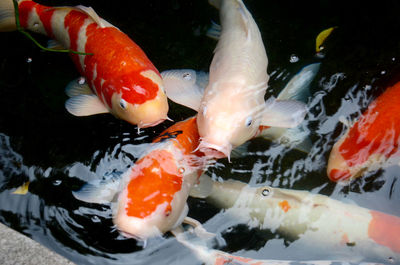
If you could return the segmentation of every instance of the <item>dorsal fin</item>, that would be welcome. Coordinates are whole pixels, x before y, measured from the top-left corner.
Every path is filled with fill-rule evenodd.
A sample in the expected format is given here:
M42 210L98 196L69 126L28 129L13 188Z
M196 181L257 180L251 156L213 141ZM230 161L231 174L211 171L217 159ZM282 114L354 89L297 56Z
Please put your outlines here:
M75 7L77 10L82 11L85 13L95 21L101 28L110 27L114 27L112 24L103 19L99 16L98 15L92 7L88 7L81 5L79 5Z

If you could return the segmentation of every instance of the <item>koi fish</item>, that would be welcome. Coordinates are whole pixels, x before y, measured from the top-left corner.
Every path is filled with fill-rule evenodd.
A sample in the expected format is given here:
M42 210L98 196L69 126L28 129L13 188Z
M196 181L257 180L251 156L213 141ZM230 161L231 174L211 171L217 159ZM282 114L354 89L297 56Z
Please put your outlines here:
M400 81L393 86L388 88L385 92L372 102L367 109L339 141L335 143L330 154L327 170L327 174L332 181L347 181L360 176L366 171L382 165L383 163L388 162L392 159L396 160L400 154L398 148L400 144L400 118L395 114L400 105Z
M221 33L210 68L209 81L201 98L200 105L194 108L198 113L197 122L201 138L199 150L214 158L229 157L232 149L252 138L260 126L289 127L296 127L304 118L306 110L305 104L295 101L284 101L271 98L265 103L264 97L269 77L266 71L268 61L261 35L253 18L241 0L223 0L219 1L210 1L211 4L220 9ZM187 93L188 102L192 100L193 92ZM187 106L193 108L190 102ZM179 96L184 98L185 94Z
M319 265L342 264L342 263L351 264L347 261L337 260L314 260L302 261L261 259L263 260L249 258L228 253L223 251L217 250L207 247L204 241L200 241L196 239L187 239L187 233L180 233L175 235L177 241L192 251L196 256L196 257L207 265L222 265L226 264L237 265L285 265L298 264ZM359 262L356 264L371 265L380 265L381 263Z
M201 71L196 71L192 69L174 69L161 72L167 96L176 103L189 106L193 109L199 109L201 98L209 81L209 77L208 73ZM276 100L295 100L301 102L306 103L310 95L309 87L320 68L320 63L314 63L304 67L293 77L290 80L278 95ZM308 153L311 148L311 144L308 138L305 137L307 133L301 127L293 128L284 128L264 126L260 126L251 138L260 137L287 145L293 146L295 148ZM189 93L193 94L188 97Z
M388 261L389 259L400 260L400 221L399 217L349 204L332 199L327 196L303 191L275 188L267 186L251 187L242 182L230 180L222 182L213 181L208 177L203 175L200 180L200 184L194 187L191 196L205 199L210 203L218 207L226 209L234 216L240 217L247 216L249 222L257 220L261 228L280 232L293 239L300 239L313 245L317 244L329 249L336 249L342 247L351 247L352 251L356 251L367 256L374 255Z
M112 204L113 216L113 221L116 226L124 235L140 239L144 239L160 235L177 227L184 221L191 224L198 225L196 221L187 217L188 207L186 203L190 190L197 181L204 167L201 153L195 150L199 143L199 138L195 116L184 121L174 124L154 140L154 145L148 153L143 156L125 173L118 178L113 178L104 183L95 182L89 183L80 190L73 193L76 198L83 201L97 203L103 203L111 201L116 197L117 201Z
M92 8L83 6L69 7L50 7L41 5L29 0L18 1L19 18L21 27L28 30L46 35L55 40L63 47L78 52L85 53L87 55L69 54L84 79L79 79L70 83L65 90L70 99L66 101L65 107L72 114L78 116L84 116L102 113L110 113L119 118L141 127L153 126L167 119L168 106L167 99L163 90L163 82L158 71L140 47L125 34L105 20L99 17ZM0 31L7 31L16 30L16 22L12 0L5 0L0 2Z

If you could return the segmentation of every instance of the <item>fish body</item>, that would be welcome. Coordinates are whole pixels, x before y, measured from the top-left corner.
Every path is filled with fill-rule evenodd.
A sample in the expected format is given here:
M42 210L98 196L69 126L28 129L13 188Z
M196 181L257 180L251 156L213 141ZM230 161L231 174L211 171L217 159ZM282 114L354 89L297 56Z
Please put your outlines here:
M168 98L175 102L189 107L195 110L199 109L202 97L205 89L209 82L209 77L208 73L201 71L196 71L192 69L174 69L170 70L166 70L161 73ZM300 102L307 103L310 96L309 88L311 83L314 79L320 67L320 63L313 63L302 68L286 85L280 92L276 99L281 101L292 100ZM262 137L277 142L292 146L299 150L306 152L310 151L311 145L309 139L305 137L307 133L301 127L293 128L272 127L260 125L252 137Z
M66 109L74 115L83 116L109 112L119 118L142 127L147 127L155 125L166 119L168 110L167 99L163 90L163 82L158 71L140 47L121 31L97 15L93 9L84 6L70 7L52 7L44 6L29 0L18 1L19 19L21 27L27 30L46 35L55 40L58 44L67 49L87 54L70 54L73 61L86 82L74 82L69 85L66 92L72 97L66 102ZM4 0L0 5L0 31L16 30L13 5L12 0Z
M73 194L75 197L84 201L101 203L114 197L118 200L112 205L113 211L113 222L122 233L128 236L140 239L144 239L160 235L180 225L186 216L189 208L186 203L191 187L196 183L203 169L202 153L195 151L199 141L196 118L193 117L175 124L166 130L154 140L154 147L136 161L135 165L122 175L119 183L112 182L109 186L100 187L89 184Z
M372 169L391 159L396 160L400 154L398 148L400 144L400 116L395 114L398 113L400 104L400 81L393 86L386 89L385 92L372 102L358 120L348 130L333 147L328 161L327 174L332 181L347 181L360 176L365 170Z
M221 32L219 38L209 70L209 80L199 104L191 104L194 92L188 92L185 105L198 111L197 122L201 139L199 149L207 155L216 158L229 157L232 149L242 144L254 136L260 126L295 127L303 120L306 110L304 104L294 101L282 101L271 98L266 102L264 98L269 78L267 71L268 60L260 32L253 18L241 0L209 1L220 10ZM184 98L184 95L177 95L180 99Z
M214 182L210 178L202 176L200 184L192 193L195 197L202 197L215 206L226 209L235 216L241 217L248 216L248 222L256 220L261 228L277 231L292 239L302 239L302 242L334 249L347 248L364 255L382 258L387 261L389 258L400 259L400 218L395 216L338 201L326 196L303 191L275 188L267 186L251 187L242 182L229 180L222 182Z

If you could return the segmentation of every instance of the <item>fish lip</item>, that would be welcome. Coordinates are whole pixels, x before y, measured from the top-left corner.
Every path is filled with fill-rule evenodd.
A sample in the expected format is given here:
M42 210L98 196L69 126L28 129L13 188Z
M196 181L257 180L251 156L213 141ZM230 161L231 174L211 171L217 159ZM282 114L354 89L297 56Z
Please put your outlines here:
M161 119L151 123L146 123L140 122L137 126L140 128L146 128L155 126L165 121L168 118L164 118L162 119Z
M201 152L205 154L206 157L210 157L214 158L219 159L227 157L230 158L230 151L231 149L229 145L226 147L225 147L207 142L203 140L202 140L199 145L197 149Z

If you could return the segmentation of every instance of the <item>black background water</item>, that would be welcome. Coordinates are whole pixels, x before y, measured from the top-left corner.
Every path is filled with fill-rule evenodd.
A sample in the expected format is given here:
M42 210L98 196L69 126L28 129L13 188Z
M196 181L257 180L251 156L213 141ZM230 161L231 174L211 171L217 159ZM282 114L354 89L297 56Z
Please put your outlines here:
M67 54L43 52L21 34L14 32L0 34L0 221L34 239L79 264L201 264L169 234L163 239L151 239L144 250L142 244L119 235L112 226L110 206L83 203L73 197L71 191L79 189L85 180L123 170L132 164L151 139L173 123L166 122L154 128L145 129L139 135L135 127L108 115L99 115L91 117L73 117L64 110L64 86L79 75ZM303 67L312 62L321 62L321 68L311 87L310 112L306 119L313 145L311 152L306 154L259 139L251 141L248 152L243 157L232 159L232 163L222 160L208 172L222 178L236 178L253 184L262 183L278 187L301 189L322 193L338 199L355 201L359 205L399 216L400 187L397 181L400 170L397 166L366 173L364 177L346 186L339 186L329 182L326 173L326 165L331 147L346 129L339 121L340 115L350 120L357 117L388 86L400 80L399 54L400 42L400 3L396 1L283 1L245 1L246 5L255 18L263 37L269 60L268 72L271 76L269 93L276 95L291 77ZM99 15L125 32L141 47L160 71L177 68L190 68L207 71L216 42L204 36L211 20L218 21L218 13L205 0L183 1L39 1L48 5L84 5L93 7ZM331 258L328 253L320 253L309 248L299 249L290 248L290 241L280 242L280 235L249 228L245 225L236 225L223 232L227 244L223 249L230 252L236 251L249 257L305 260ZM218 210L197 199L189 199L190 215L203 223L218 215ZM338 26L324 45L324 58L315 57L315 39L319 32L331 26ZM169 116L176 121L192 116L195 112L171 103ZM25 195L12 194L14 189L29 180L29 193ZM33 35L43 43L47 41L46 37Z

